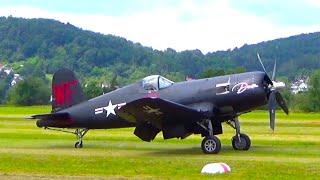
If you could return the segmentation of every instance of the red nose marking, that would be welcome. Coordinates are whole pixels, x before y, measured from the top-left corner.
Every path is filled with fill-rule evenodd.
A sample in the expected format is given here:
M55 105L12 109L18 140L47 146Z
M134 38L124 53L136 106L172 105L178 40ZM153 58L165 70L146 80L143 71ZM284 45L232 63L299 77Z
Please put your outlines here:
M53 96L55 99L55 101L54 101L56 105L60 105L67 104L71 103L72 99L72 96L73 92L71 88L73 86L77 85L78 83L77 79L72 81L70 81L64 82L60 84L55 84L53 87Z

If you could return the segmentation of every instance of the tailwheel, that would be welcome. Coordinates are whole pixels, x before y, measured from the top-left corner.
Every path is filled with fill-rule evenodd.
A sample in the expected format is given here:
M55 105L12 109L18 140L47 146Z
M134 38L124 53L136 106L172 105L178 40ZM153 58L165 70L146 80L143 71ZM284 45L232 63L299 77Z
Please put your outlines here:
M232 145L235 150L247 150L249 149L251 145L251 141L249 137L245 134L239 133L241 134L238 134L234 136L233 135L232 141Z
M83 146L83 142L81 141L79 141L75 143L75 148L82 148Z
M75 144L75 148L82 148L83 146L83 142L82 140L85 135L88 131L90 129L76 129L74 133L75 134L77 138L77 142Z
M220 151L221 147L221 143L219 139L215 136L211 136L213 137L205 137L202 142L201 145L202 151L207 154L216 154Z

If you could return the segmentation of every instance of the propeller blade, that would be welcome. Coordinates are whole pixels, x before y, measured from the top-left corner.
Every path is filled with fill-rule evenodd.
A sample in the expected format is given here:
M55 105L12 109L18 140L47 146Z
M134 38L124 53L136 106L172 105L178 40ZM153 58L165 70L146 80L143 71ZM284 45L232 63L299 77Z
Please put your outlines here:
M272 91L269 96L268 106L269 108L270 123L270 127L274 132L275 124L275 118L276 102L276 98L275 93L276 92Z
M264 66L260 57L259 53L257 53L257 57L265 73L267 74L267 72Z
M276 91L275 94L276 100L278 104L287 115L289 114L289 111L285 101L280 93L281 92Z
M260 57L259 53L257 53L257 57L266 75L266 78L267 82L273 86L273 83L268 74L266 71L266 70L264 66Z
M275 60L273 69L272 78L271 77L272 81L275 81L276 75L275 76L276 70L276 58Z

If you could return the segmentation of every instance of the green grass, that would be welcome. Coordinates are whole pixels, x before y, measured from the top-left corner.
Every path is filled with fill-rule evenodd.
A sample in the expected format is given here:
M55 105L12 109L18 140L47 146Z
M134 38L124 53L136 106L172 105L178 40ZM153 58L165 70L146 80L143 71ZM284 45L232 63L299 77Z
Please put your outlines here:
M48 113L51 111L51 106L28 106L30 107L22 106L0 106L0 117L10 117L8 118L17 117L22 117L29 116L33 114Z
M36 113L46 113L50 111L50 106L38 106L36 107L0 107L0 179L53 178L59 179L64 178L100 178L185 179L226 179L316 179L320 173L320 114L309 114L297 113L287 116L278 112L276 130L273 134L268 128L268 114L264 111L259 111L246 114L240 117L242 131L250 135L252 142L252 148L248 151L236 151L232 149L230 139L234 134L234 130L224 124L224 134L219 136L222 143L222 151L216 155L204 155L199 147L202 137L195 135L191 136L182 141L177 139L163 140L160 133L154 142L149 143L141 141L133 134L133 128L106 130L92 130L85 136L83 149L73 149L75 139L74 135L40 129L36 127L34 121L26 120L21 118ZM228 174L216 175L200 175L201 168L208 162L224 162L231 166L232 172Z

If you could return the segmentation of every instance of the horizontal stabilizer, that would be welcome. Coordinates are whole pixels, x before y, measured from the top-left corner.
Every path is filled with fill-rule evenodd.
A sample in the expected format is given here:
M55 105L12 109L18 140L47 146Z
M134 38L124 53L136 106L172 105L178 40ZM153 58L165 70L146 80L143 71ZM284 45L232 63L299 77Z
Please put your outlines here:
M30 117L26 118L29 119L34 119L49 120L64 120L69 118L69 113L65 112L58 112L58 113L42 114L34 115Z

